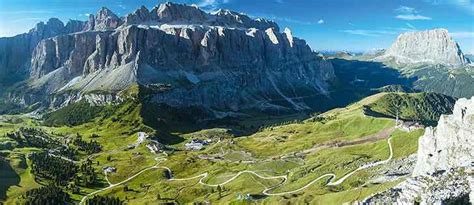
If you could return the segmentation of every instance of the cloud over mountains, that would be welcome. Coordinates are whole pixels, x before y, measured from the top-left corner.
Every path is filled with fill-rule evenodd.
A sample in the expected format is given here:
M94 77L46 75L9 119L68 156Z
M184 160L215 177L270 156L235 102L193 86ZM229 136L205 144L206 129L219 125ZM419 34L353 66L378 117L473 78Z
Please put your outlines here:
M419 13L415 8L406 6L400 6L399 8L395 9L395 11L398 15L395 16L395 18L403 20L431 20L432 18L430 17L419 14Z

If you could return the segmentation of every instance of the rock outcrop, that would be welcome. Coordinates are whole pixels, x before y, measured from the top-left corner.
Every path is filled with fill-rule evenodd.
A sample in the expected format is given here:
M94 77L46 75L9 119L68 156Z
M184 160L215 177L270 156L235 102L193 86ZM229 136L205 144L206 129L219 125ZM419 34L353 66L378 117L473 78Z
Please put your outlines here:
M30 61L33 50L41 40L55 36L82 31L84 26L84 22L73 20L69 21L65 26L58 18L51 18L46 23L40 22L32 29L27 33L18 35L13 37L8 37L0 38L0 86L3 84L9 85L28 78L30 67Z
M110 11L104 8L99 11L97 15L90 17L82 32L56 36L40 41L32 53L30 86L37 94L105 92L116 93L136 83L152 88L156 85L167 85L171 89L161 90L151 89L150 98L155 102L181 107L197 106L210 110L229 110L236 111L246 109L273 110L300 110L313 108L318 105L311 101L316 96L324 96L328 90L329 83L334 77L334 72L331 64L317 56L303 40L294 37L288 28L282 33L274 22L260 19L252 19L242 14L226 10L221 10L213 14L207 13L194 6L166 3L155 7L150 11L143 7L125 17L123 22Z
M466 200L469 196L472 204L474 201L473 195L474 189L474 101L474 96L470 99L461 98L456 102L452 115L442 115L436 128L427 128L424 135L420 138L417 155L417 161L411 178L395 187L387 191L368 198L365 202L369 203L385 202L383 203L395 202L402 204L412 204L416 201L422 204L442 204L454 200Z
M203 26L220 26L228 28L253 28L263 30L269 28L274 28L279 31L278 26L275 22L263 19L253 19L243 14L224 9L221 9L212 14L204 12L195 6L190 6L182 4L177 4L168 2L155 7L150 12L146 7L142 7L134 12L126 16L123 25L126 26L136 24L160 25L164 24L185 25L190 25L195 24Z
M429 127L425 130L425 134L419 140L418 158L416 166L413 174L414 176L432 174L441 171L447 171L453 168L464 167L469 167L474 165L474 98L469 99L463 98L456 102L452 115L442 115L436 128Z
M96 15L91 14L89 15L89 19L84 29L85 31L96 30L101 31L108 30L112 30L116 28L121 25L122 21L121 20L117 15L107 8L106 7L102 7L96 14Z
M435 29L416 32L409 32L401 34L391 46L384 54L384 55L375 59L385 61L391 60L398 64L438 64L456 67L466 65L470 63L469 59L465 57L459 46L451 37L446 29Z

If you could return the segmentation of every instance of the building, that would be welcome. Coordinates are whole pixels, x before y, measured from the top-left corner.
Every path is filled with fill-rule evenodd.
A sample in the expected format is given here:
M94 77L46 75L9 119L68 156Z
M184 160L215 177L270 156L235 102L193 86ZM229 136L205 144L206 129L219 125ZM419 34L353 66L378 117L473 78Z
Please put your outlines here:
M156 154L161 151L160 150L160 149L157 145L149 143L149 144L146 145L146 146L150 151L151 152L155 154Z
M414 131L412 130L421 129L425 127L421 124L421 123L413 121L399 121L401 122L397 123L397 128L398 128L404 131L409 132Z
M116 168L114 167L108 166L103 168L104 172L109 173L115 173L116 172Z
M205 147L204 146L209 144L209 142L204 140L194 139L192 140L191 141L191 142L185 144L186 151L187 150L201 150Z

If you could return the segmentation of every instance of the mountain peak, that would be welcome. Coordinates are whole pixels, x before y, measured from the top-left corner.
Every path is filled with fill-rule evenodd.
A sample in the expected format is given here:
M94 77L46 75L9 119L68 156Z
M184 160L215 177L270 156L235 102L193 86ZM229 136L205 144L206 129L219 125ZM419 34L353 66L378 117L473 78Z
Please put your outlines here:
M52 26L64 26L63 22L57 18L50 18L47 22L46 24Z
M165 3L161 4L157 7L156 7L152 10L152 14L155 13L158 17L159 20L168 22L171 21L204 21L208 14L201 10L197 7L183 4L179 4L168 2Z
M277 32L279 29L278 25L273 21L262 19L253 19L246 15L245 14L225 9L220 9L216 12L208 13L202 10L197 5L189 5L166 2L153 7L150 12L146 7L143 6L132 13L128 14L125 18L124 25L133 25L131 24L139 25L143 24L148 26L154 24L158 25L167 24L179 25L198 24L205 26L217 26L248 29L249 27L264 30L270 28L274 28Z
M86 24L84 28L85 31L94 30L109 30L117 28L121 23L121 19L114 13L109 9L105 7L101 7L101 8L95 15L91 14L89 15L89 19Z
M108 30L117 28L120 24L120 19L117 15L107 8L106 7L102 7L97 13L94 20L94 30Z
M50 18L46 23L42 22L37 23L35 27L28 32L31 33L35 33L46 36L54 36L59 34L63 32L64 27L64 23L60 20L57 18Z
M396 63L405 64L415 64L419 63L430 64L439 64L456 67L462 66L470 63L470 61L465 57L457 43L450 37L448 30L441 28L429 30L403 33L399 35L397 39L381 58L384 59L393 59Z
M101 7L101 9L97 12L96 17L101 17L116 16L116 14L114 14L111 10L106 7Z

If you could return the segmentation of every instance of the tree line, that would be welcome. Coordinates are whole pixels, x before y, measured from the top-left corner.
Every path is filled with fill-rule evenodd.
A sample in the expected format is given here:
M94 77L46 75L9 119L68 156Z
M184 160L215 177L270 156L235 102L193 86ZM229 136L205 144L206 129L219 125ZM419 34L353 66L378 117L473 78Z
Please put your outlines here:
M78 166L72 162L62 159L58 157L51 156L46 152L36 152L31 154L30 154L29 158L32 163L32 172L37 176L52 180L56 185L65 186L75 175L78 171Z
M24 200L23 204L30 205L46 205L67 204L71 202L71 199L69 194L65 192L60 188L54 185L50 185L42 187L33 189L28 191L20 197Z
M123 203L123 201L122 201L117 197L99 196L97 195L87 200L86 204L89 205L122 205Z
M84 140L83 140L81 135L77 134L73 141L73 144L78 147L79 150L84 151L88 154L91 154L100 152L102 150L102 146L96 141L95 140L91 140L88 142Z

